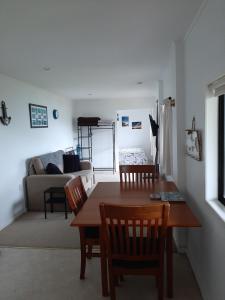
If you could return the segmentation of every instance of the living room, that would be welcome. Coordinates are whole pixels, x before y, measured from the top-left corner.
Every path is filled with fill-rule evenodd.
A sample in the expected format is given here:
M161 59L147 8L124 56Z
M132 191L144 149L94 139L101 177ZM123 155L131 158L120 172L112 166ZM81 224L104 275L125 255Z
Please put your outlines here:
M85 2L84 7L80 2L76 10L76 18L70 6L72 2L60 3L27 1L1 1L0 36L1 40L0 79L0 97L6 102L7 113L12 119L8 126L0 125L1 147L0 151L1 161L1 192L0 229L4 228L26 211L26 199L24 191L24 180L27 174L27 160L32 157L73 146L74 139L73 116L88 115L110 118L116 117L116 111L126 109L140 109L151 108L151 103L158 99L164 99L170 96L176 100L176 105L173 109L173 166L172 175L178 187L189 199L189 204L201 221L202 228L198 230L188 230L188 233L176 232L175 238L179 247L185 249L200 290L202 298L206 300L220 300L224 298L225 290L223 279L225 267L223 258L225 246L223 208L218 205L213 207L209 204L208 189L213 188L207 175L207 164L210 156L217 157L208 152L207 136L206 103L208 85L224 74L225 66L224 47L225 5L223 0L193 1L169 1L167 6L160 1L160 7L153 1L141 1L142 5L125 1L121 4L112 2L105 7L106 3L90 4ZM185 156L183 147L184 143L183 131L190 127L194 115L196 120L196 128L202 132L203 157L201 162ZM29 103L47 106L48 112L48 128L35 129L30 127ZM71 54L72 43L71 32L74 39L80 37L80 45L76 48L77 58L76 64L71 67L72 59L64 65L63 57ZM142 34L142 29L148 26L153 26L159 20L153 34L156 47L149 47L148 33ZM99 38L101 42L99 48L87 47L85 36L91 43L95 36L97 29L102 30ZM119 62L125 61L121 69L115 64L113 69L110 59L118 59L120 45L123 50ZM64 259L69 266L70 257L68 252L64 255L54 252L63 265ZM92 22L86 27L87 14L91 14L93 8L93 34L89 34ZM72 29L68 29L71 21L82 17L83 21ZM159 57L164 57L163 68L159 70L155 65L154 58L156 62ZM47 26L49 19L57 18L60 22L54 25L56 30ZM64 37L67 29L70 38L57 42L59 32ZM172 26L172 33L165 38L164 28ZM146 72L145 65L156 74L155 79ZM156 81L158 86L157 92L152 96L152 85ZM52 113L55 108L59 111L59 119L54 119ZM151 14L153 23L149 24L147 16L155 9L155 16ZM115 24L110 23L103 33L107 18L111 21L115 18ZM24 299L22 294L17 297L14 293L14 298L6 297L2 299ZM134 23L125 22L124 28L122 19L134 19ZM48 295L51 300L57 293L51 290ZM17 254L20 249L13 249L12 261ZM25 249L23 255L29 257L29 249ZM177 299L189 299L180 293ZM39 294L39 298L47 299L47 295ZM30 298L38 300L38 296L31 294ZM79 258L75 272L79 273ZM94 270L96 266L91 260L90 265ZM38 27L43 35L36 35ZM217 169L213 170L213 177L217 176ZM121 31L120 38L112 40ZM143 54L153 51L151 57ZM86 55L86 60L80 56L82 52ZM135 62L129 67L129 59ZM126 45L121 42L129 38ZM166 45L162 42L163 38L167 39ZM95 288L91 287L91 293L95 293ZM71 69L77 70L75 76ZM104 52L97 52L103 47ZM106 101L106 94L111 95ZM65 299L70 299L69 293ZM70 16L65 19L67 12ZM45 256L46 262L50 258ZM142 55L146 60L141 60Z

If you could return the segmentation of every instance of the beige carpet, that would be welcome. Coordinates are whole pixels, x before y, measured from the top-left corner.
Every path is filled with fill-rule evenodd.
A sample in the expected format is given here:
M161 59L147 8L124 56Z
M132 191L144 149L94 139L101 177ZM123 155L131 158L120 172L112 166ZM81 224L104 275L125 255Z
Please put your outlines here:
M37 212L28 212L20 217L14 222L10 225L3 229L0 233L0 246L19 247L46 248L69 248L67 249L79 248L80 243L79 238L79 232L77 228L73 228L69 225L74 216L73 216L72 212L68 214L68 220L65 219L64 213L47 213L47 219L44 218L44 213Z
M35 249L1 248L0 296L0 300L93 300L110 300L109 296L106 298L101 296L101 280L100 261L97 257L87 261L85 280L79 280L80 260L80 251L69 249L65 250L59 249ZM174 254L174 296L173 300L202 300L201 295L189 263L185 255ZM116 300L157 300L157 291L154 278L150 276L126 276L124 281L116 289Z
M69 219L65 220L64 213L47 213L47 219L44 218L44 213L38 212L29 212L24 214L16 220L10 225L3 229L0 233L0 246L17 247L46 248L76 249L80 247L79 232L77 228L70 227L70 223L75 215L69 213L67 218ZM96 172L95 176L96 182L107 181L119 181L119 174L114 174L111 172ZM88 192L93 192L94 186L93 189Z

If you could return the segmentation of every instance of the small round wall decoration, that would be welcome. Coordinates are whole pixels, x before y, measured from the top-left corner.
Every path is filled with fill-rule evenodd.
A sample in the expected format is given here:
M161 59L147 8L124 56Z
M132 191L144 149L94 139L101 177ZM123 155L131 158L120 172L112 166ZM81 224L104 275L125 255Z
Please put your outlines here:
M59 113L57 109L54 109L53 112L53 117L54 119L58 119L59 117Z

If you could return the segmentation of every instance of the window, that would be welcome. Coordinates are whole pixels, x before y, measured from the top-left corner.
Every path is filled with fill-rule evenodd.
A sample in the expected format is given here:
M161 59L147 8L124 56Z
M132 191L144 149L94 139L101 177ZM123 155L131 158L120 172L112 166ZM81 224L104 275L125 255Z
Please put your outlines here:
M219 101L218 106L218 198L225 206L225 189L224 191L225 183L224 184L225 177L225 173L224 175L225 169L224 165L225 159L225 146L224 148L225 142L224 143L225 137L225 113L224 106L225 96L221 94L218 98Z

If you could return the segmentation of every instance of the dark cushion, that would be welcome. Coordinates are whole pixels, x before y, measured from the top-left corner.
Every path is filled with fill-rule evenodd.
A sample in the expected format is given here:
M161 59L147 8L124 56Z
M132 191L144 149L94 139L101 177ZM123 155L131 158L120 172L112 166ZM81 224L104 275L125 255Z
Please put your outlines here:
M69 173L79 171L81 170L80 161L79 155L76 155L64 154L63 157L64 173Z
M132 269L137 269L154 268L159 268L159 260L154 260L150 261L150 260L143 261L139 261L121 260L113 260L112 263L113 267L121 268Z
M59 168L54 164L52 163L48 163L47 167L46 168L46 173L49 174L63 174Z

